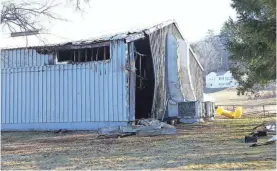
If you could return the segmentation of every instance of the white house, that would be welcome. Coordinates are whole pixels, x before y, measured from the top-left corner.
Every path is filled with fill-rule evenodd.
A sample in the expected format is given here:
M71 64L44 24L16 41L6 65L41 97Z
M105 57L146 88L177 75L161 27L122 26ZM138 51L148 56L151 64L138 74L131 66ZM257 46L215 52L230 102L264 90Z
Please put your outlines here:
M222 72L212 72L207 75L206 76L206 88L221 88L236 87L238 85L237 81L233 78L232 73L229 71L226 71Z

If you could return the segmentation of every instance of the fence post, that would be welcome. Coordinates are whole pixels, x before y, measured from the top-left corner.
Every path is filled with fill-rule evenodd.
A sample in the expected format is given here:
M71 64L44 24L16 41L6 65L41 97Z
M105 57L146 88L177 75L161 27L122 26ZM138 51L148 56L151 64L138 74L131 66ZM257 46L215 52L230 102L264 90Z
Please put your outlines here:
M265 109L263 104L263 111L265 117Z

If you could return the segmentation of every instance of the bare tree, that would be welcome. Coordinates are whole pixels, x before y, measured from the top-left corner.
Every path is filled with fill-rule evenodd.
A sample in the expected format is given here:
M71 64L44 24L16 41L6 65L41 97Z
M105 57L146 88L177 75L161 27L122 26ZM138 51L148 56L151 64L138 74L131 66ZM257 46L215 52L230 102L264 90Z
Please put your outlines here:
M6 28L11 32L25 31L34 30L39 30L44 28L38 24L41 22L37 19L40 17L45 17L49 19L50 20L65 20L53 12L53 8L57 7L61 5L61 3L56 0L45 0L44 2L38 1L32 0L34 1L26 0L16 0L18 1L10 0L3 0L1 3L2 8L1 9L1 21L2 31L5 27ZM84 3L89 3L90 0L68 0L68 3L72 3L76 10L81 10Z
M1 29L10 32L12 37L13 33L22 36L26 37L26 48L28 45L28 37L27 35L31 32L35 32L37 39L44 44L46 44L44 38L41 37L41 31L45 29L43 25L41 25L41 18L45 18L49 20L67 20L54 13L53 10L55 7L59 7L62 5L61 0L2 0L1 5ZM89 3L90 0L69 0L66 2L72 4L76 11L80 11L83 7L84 3ZM7 56L2 50L1 53L1 61L7 65L9 65L12 63ZM28 53L27 48L25 53ZM32 54L27 54L30 55Z
M83 6L84 5L89 4L90 0L67 0L70 2L68 3L73 3L73 5L74 5L76 10L78 11L82 10Z

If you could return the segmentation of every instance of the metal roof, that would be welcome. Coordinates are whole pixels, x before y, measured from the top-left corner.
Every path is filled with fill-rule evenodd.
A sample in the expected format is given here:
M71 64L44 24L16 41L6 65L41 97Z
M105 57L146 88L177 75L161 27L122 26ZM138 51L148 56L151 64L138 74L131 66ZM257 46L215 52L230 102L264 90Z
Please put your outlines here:
M229 72L227 71L217 71L219 72L215 72L217 76L225 75L225 73Z
M102 36L89 39L80 40L76 41L68 41L63 43L53 44L43 44L32 46L26 46L8 47L4 47L1 49L10 49L29 48L48 47L56 47L68 45L82 45L93 44L110 41L115 40L126 40L126 42L134 41L135 40L145 37L145 34L149 34L153 32L169 25L174 24L180 32L180 31L175 20L168 20L168 21L158 24L149 28L143 29L138 29L131 31L125 32L109 35Z

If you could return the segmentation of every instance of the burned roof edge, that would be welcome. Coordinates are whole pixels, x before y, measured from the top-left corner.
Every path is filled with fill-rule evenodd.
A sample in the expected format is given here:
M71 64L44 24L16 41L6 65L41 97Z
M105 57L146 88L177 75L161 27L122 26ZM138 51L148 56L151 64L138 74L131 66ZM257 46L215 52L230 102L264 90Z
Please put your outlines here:
M174 24L177 28L178 31L181 32L180 31L175 20L168 20L168 21L158 24L149 28L137 30L130 32L131 31L126 32L118 33L107 36L107 35L92 39L88 39L76 41L70 41L62 43L54 44L49 44L34 46L26 46L6 48L1 48L1 50L5 50L22 49L30 49L48 47L52 48L57 47L61 47L69 45L76 46L88 45L95 44L112 41L119 40L124 40L127 42L129 42L137 40L145 37L145 33L147 34L151 34L151 33L156 31L171 24ZM182 34L180 32L180 34L182 37L183 38Z

